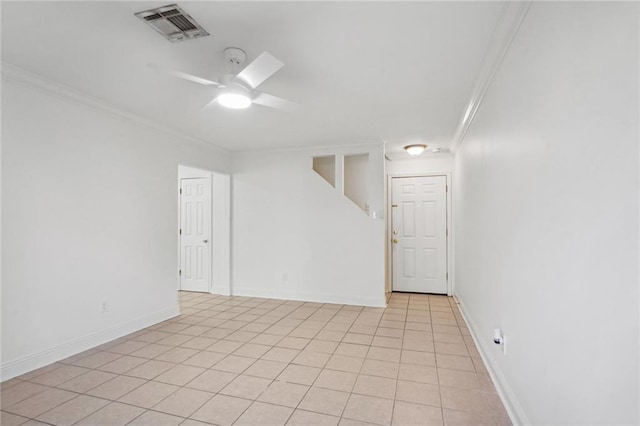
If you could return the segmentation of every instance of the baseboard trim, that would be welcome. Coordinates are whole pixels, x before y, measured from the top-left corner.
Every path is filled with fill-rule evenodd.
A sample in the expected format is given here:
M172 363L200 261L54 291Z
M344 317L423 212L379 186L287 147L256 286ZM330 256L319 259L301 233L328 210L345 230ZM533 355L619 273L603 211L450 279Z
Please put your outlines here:
M4 381L61 360L102 344L174 317L181 314L177 305L172 307L156 311L150 314L121 323L112 327L107 328L30 355L4 363L0 367L0 381Z
M210 293L212 294L226 296L231 296L231 293L228 286L215 286L211 289Z
M383 292L379 298L347 295L342 295L315 293L279 292L261 288L246 288L248 287L238 288L233 287L232 290L232 295L236 296L253 297L268 298L282 300L290 300L307 302L324 303L351 305L373 307L386 307L386 300Z
M468 311L462 301L455 297L456 302L459 306L459 310L469 330L480 355L488 371L492 381L500 398L503 403L513 425L527 425L531 424L526 415L514 392L508 384L504 376L498 368L493 358L489 356L489 352L483 339L479 339L479 330L476 324L471 318Z

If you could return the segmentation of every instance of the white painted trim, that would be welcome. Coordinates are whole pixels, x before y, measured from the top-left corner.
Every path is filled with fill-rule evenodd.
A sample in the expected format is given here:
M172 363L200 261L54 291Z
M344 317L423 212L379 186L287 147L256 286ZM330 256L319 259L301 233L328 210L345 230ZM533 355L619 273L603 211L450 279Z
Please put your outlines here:
M436 153L425 152L418 157L411 156L405 153L397 153L393 154L385 153L388 160L393 162L400 161L410 161L418 159L423 160L430 160L432 159L437 160L447 158L455 158L450 152L446 152Z
M388 226L386 228L386 242L389 253L387 260L387 271L390 287L390 291L393 291L393 277L392 266L393 262L392 231L392 178L415 177L445 176L448 189L446 193L447 224L448 234L446 238L447 248L447 271L448 275L447 286L447 296L453 296L455 288L454 279L454 261L453 238L453 223L452 192L453 187L452 182L453 172L429 172L427 173L396 173L387 175L387 201L386 199L387 212L386 221Z
M180 232L182 216L181 194L182 182L180 182L184 179L201 178L209 178L211 190L211 201L210 210L212 213L212 206L214 197L213 186L212 171L186 164L178 164L178 175L177 186L178 190L177 195L177 225L176 229L177 241L177 263L179 270L177 276L177 291L181 291L182 278L180 272L182 265L182 261L181 242L182 236ZM208 293L212 293L212 279L213 257L212 251L210 248L209 273ZM210 225L211 232L213 232L213 220L212 218Z
M184 164L178 164L178 189L181 187L181 179L198 178L209 178L211 183L211 220L210 271L208 292L213 294L226 295L231 295L231 263L230 259L231 253L231 220L230 213L231 199L230 186L231 178L229 174L216 172ZM176 231L180 229L181 223L181 196L178 190L177 199L178 219ZM179 269L181 266L181 235L177 232L177 254ZM181 291L181 275L177 276L177 289Z
M4 241L2 231L2 225L3 221L2 218L4 210L2 208L2 182L2 177L3 173L0 173L0 310L3 305L2 296L4 292L3 282L2 277L4 276L2 272L2 260L4 256L1 255L1 252L2 241ZM0 332L0 381L2 381L3 374L2 373L2 359L1 355L3 352L2 350L3 340ZM0 136L0 166L2 163L2 139ZM0 311L0 330L4 330L2 322L5 315L2 315ZM0 93L2 90L2 85L0 85ZM0 105L0 116L1 114L1 107ZM0 99L2 98L0 94Z
M450 145L450 152L455 156L463 141L471 125L487 91L530 7L532 0L512 0L505 3L485 54L471 94Z
M2 61L1 63L1 75L3 80L24 86L56 98L82 105L97 110L102 111L153 129L160 132L205 146L216 151L228 154L229 151L202 139L188 135L180 131L154 121L124 110L111 104L104 100L89 95L73 88L48 79L42 76L23 69L15 65Z
M4 381L68 357L129 334L174 317L181 314L176 300L176 305L152 313L148 315L124 322L109 328L92 333L87 335L30 355L4 363L0 367L0 380Z
M233 292L233 296L253 297L273 299L335 304L386 308L386 298L384 294L379 297L351 296L345 295L325 293L289 292L284 292L281 290L274 291L264 288L243 287L237 288L234 285Z
M528 419L514 392L503 375L498 368L493 358L490 356L485 343L491 341L490 338L481 339L477 325L471 318L463 303L455 296L456 303L458 304L459 310L470 332L475 344L488 371L491 379L502 402L510 418L513 425L527 425L531 424Z
M239 155L244 154L275 153L287 153L308 152L312 155L320 154L331 151L340 151L340 153L348 154L353 153L359 153L362 151L356 151L359 149L379 147L385 143L381 140L377 141L337 145L320 145L297 147L287 147L268 149L270 148L250 149L233 151L233 154Z
M638 288L640 289L640 253L639 251L638 262L638 279L639 277ZM639 318L638 331L638 352L640 355L640 320ZM638 111L637 124L638 122L637 134L640 135L640 108ZM638 240L640 246L640 213L638 219ZM637 381L638 387L640 390L640 369L638 369L638 374ZM640 422L640 403L638 403L638 418ZM638 167L640 170L640 149L638 155ZM640 58L640 37L639 35L638 52ZM637 94L639 100L640 98L640 85L638 85L638 92ZM640 291L638 293L638 306L640 306ZM638 26L640 29L640 13L638 16ZM640 174L638 177L638 184L640 189ZM638 198L640 201L640 190Z
M393 226L392 221L392 181L393 175L387 173L386 180L387 189L385 202L386 210L385 222L387 223L385 235L386 240L385 244L388 255L385 259L387 263L385 270L387 275L388 287L384 289L387 290L391 293L393 292L393 261L392 230Z

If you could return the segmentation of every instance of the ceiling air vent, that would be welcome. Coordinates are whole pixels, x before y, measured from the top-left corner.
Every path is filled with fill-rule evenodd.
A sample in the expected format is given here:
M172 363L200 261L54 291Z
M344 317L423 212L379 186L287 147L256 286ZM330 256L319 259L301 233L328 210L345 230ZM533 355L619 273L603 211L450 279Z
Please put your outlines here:
M195 20L175 4L173 4L134 14L172 42L187 40L206 36L210 35Z

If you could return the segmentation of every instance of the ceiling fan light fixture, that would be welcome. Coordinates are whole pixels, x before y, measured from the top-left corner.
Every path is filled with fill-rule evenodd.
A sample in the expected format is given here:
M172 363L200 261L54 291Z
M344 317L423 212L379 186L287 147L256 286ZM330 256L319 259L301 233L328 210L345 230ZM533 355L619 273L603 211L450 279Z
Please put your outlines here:
M249 96L244 94L240 93L229 92L220 94L217 99L219 104L227 108L234 109L245 109L249 107L252 102Z
M248 89L239 84L231 83L232 84L222 89L217 98L219 104L227 108L234 109L244 109L249 107L253 102Z
M427 145L423 144L411 144L413 145L408 145L404 147L408 154L412 156L418 156L424 152L424 151L427 147Z

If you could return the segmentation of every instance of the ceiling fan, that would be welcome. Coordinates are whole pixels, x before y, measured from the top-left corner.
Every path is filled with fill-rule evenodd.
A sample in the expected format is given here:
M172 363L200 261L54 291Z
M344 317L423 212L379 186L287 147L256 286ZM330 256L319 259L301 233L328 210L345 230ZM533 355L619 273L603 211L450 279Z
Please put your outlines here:
M234 72L224 74L218 82L175 70L165 70L170 74L179 78L204 85L217 87L218 91L217 95L203 109L216 103L228 108L237 109L243 109L255 104L291 112L298 108L298 104L270 94L254 90L261 84L282 68L284 64L266 51L261 54L238 73L237 69L246 61L247 56L245 52L238 48L230 47L223 50L226 61L232 64Z

